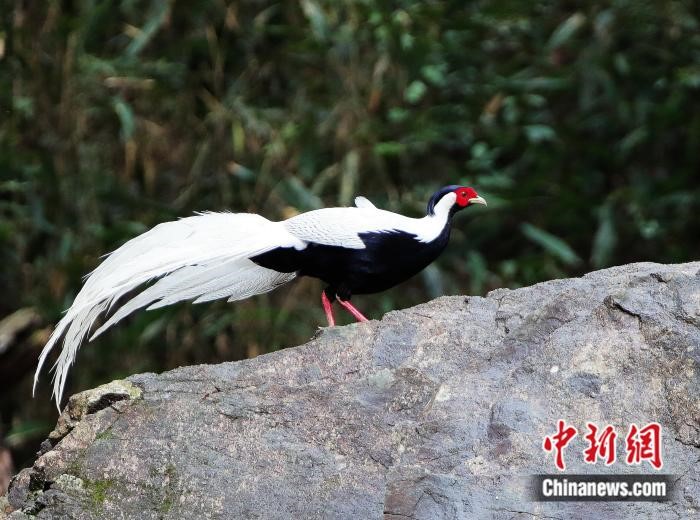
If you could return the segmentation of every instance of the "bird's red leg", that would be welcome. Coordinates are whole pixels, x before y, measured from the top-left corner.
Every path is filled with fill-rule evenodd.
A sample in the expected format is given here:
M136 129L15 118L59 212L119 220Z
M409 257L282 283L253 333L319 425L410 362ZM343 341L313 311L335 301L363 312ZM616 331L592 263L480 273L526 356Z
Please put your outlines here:
M335 322L332 310L332 305L327 296L325 291L322 291L322 295L321 298L323 306L327 319L329 327L335 326Z
M357 321L362 322L369 321L360 311L349 302L341 299L336 296L337 301L351 313L355 317Z

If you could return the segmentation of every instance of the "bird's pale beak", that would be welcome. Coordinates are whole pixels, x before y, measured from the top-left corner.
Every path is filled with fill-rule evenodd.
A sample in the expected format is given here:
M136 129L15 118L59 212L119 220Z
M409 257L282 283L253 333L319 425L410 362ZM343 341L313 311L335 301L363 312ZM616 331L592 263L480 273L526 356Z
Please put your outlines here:
M482 197L479 196L469 199L469 204L480 204L486 206L487 206L487 202Z

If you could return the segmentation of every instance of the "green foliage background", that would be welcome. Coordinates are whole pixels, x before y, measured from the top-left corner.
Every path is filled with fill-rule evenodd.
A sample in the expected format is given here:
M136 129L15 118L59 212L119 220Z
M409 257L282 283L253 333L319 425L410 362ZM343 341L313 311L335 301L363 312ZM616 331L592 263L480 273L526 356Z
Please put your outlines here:
M430 194L444 184L472 184L490 203L459 216L448 252L421 276L389 292L356 300L372 317L443 294L482 294L495 287L515 287L631 261L680 262L699 258L700 246L700 8L696 2L663 0L562 1L353 1L305 0L284 2L207 0L136 2L132 0L18 2L0 12L0 161L0 317L26 305L37 308L48 325L57 321L100 256L155 224L206 209L258 212L274 220L322 206L349 205L355 194L364 194L383 208L419 216ZM232 360L304 342L324 320L318 301L321 283L306 280L239 304L183 305L134 316L80 352L67 394L139 371L159 371L185 364ZM30 401L30 377L3 399L3 424L21 465L55 420L45 381Z

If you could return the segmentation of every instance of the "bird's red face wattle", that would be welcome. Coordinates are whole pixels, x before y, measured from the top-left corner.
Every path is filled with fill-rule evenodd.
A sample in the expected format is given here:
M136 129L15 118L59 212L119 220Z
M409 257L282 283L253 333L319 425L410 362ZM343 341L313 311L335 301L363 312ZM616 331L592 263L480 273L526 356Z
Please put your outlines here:
M474 189L470 187L460 187L453 191L456 195L456 203L461 207L465 207L472 203L476 203L485 204L484 199L480 197Z

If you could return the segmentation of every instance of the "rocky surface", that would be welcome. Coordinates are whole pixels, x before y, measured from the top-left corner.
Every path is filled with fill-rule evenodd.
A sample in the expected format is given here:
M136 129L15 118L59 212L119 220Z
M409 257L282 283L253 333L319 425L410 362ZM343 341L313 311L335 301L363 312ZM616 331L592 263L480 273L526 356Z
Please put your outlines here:
M643 263L594 272L582 278L551 281L523 289L494 291L486 297L444 297L420 306L387 314L381 321L323 330L306 345L240 362L180 368L160 375L143 374L74 396L33 467L20 472L9 491L10 518L351 518L430 519L481 518L685 518L700 517L700 262L673 266ZM610 467L583 463L585 422L614 425L623 439L629 425L657 421L663 426L663 472L673 475L676 489L672 502L536 502L531 499L529 475L556 472L552 455L542 451L543 437L553 434L560 417L581 431L566 450L567 473L655 473L647 462L633 468L624 463L624 441L618 443L618 461Z

